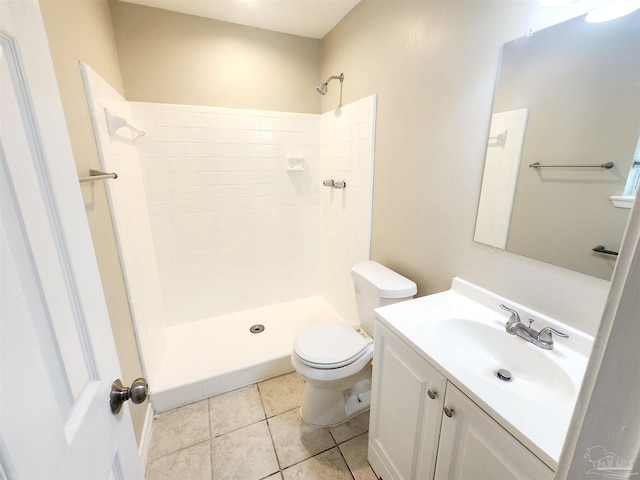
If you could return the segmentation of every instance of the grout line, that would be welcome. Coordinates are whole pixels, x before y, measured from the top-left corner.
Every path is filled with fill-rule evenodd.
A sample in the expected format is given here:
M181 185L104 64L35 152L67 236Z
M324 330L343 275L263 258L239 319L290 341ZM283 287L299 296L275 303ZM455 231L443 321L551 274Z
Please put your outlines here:
M266 415L264 417L256 421L254 421L245 425L240 426L231 430L218 434L214 436L211 429L211 419L209 420L210 430L210 436L211 440L216 439L220 437L247 427L267 420ZM257 388L257 384L253 384L234 390L210 397L207 400L214 398L218 396L225 395L232 392L236 392L243 389L248 389L254 386ZM262 398L259 396L262 408L263 415L265 414L264 407L262 403Z
M366 434L368 434L368 430L364 432L354 436L346 440L345 440L338 444L338 446L343 445L346 443L358 438Z
M330 435L334 442L336 446L339 445L333 432L331 428L327 429L329 430Z
M209 430L209 452L210 466L211 480L214 480L213 475L214 469L213 460L213 448L211 422L211 410L209 398L206 399L207 403L207 409L208 415L207 415Z
M327 452L331 450L331 449L338 448L338 445L334 445L313 455L305 458L294 463L288 466L281 470L282 471L305 462L315 457Z
M167 453L166 454L151 458L149 458L148 463L150 463L157 460L177 453L192 447L208 442L210 443L210 439L206 439L208 440L203 440L199 442L194 443L172 451Z
M270 437L277 463L278 463L279 472L281 473L281 478L282 476L282 470L283 470L282 466L275 443L273 439L273 435L271 430L271 426L267 418L266 420L267 426L269 433Z
M262 477L258 480L264 480L268 478L277 473L280 473L280 478L282 478L282 475L281 470L279 470L277 471L272 473L264 477Z
M212 436L211 419L211 410L209 400L224 393L207 398L207 416L209 432L209 439L204 441L189 445L175 451L166 454L160 457L155 457L153 460L169 455L208 441L209 443L209 449L211 473L213 480L213 446L212 444L214 439L227 434L255 424L264 421L266 422L278 466L278 472L274 472L261 479L263 480L276 473L280 473L280 477L284 479L283 471L327 452L334 448L336 448L346 465L353 480L355 480L355 476L340 447L345 443L368 433L367 431L343 441L342 443L338 443L330 427L325 429L329 431L331 440L335 443L328 448L283 468L278 454L271 429L270 420L276 417L299 409L301 407L298 406L273 415L271 417L267 417L264 400L259 385L260 382L246 386L235 390L255 386L259 396L264 418L256 422L254 422L216 436ZM176 410L184 407L179 407L173 410Z
M282 467L280 459L273 439L273 435L271 430L271 426L269 422L269 418L273 418L275 415L271 417L268 417L264 403L264 399L263 399L261 390L258 381L255 385L258 392L266 422L269 433L270 438L278 466L278 472L280 473L280 477L283 478L282 471Z
M298 406L296 406L294 407L289 409L272 415L269 417L266 418L269 419L285 414L295 410L298 410L302 407ZM319 428L323 428L321 427L316 427Z
M346 466L353 480L355 480L355 476L347 460L339 446L336 447Z
M264 404L264 399L263 399L261 390L259 384L260 382L256 383L255 384L256 388L258 392L260 400L262 407L264 415L265 413L265 418L267 418L266 411Z
M228 434L232 433L250 426L269 420L265 418L264 418L257 421L252 422L248 424L244 425L241 426L217 435L213 436L210 437L211 440L217 439Z

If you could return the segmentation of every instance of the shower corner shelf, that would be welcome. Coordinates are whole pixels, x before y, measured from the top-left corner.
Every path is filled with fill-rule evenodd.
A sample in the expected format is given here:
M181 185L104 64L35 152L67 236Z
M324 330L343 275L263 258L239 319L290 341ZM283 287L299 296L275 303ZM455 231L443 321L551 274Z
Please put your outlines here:
M292 156L287 158L287 166L286 170L290 172L300 172L304 171L304 156Z

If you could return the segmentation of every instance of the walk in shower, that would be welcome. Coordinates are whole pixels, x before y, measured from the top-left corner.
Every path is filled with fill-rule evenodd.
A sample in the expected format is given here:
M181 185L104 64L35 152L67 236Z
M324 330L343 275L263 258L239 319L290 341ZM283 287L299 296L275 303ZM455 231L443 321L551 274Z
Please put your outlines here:
M105 183L136 336L156 413L292 370L289 358L295 334L310 324L340 317L354 324L357 320L350 269L353 264L369 258L376 98L369 97L321 115L209 107L128 102L86 65L81 65L103 171L119 176ZM264 325L264 331L253 333L253 325Z

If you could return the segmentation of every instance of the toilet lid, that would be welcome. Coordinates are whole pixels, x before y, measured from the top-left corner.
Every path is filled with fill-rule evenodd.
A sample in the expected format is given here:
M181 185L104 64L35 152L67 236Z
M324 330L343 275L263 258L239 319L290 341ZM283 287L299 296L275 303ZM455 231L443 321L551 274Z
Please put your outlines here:
M342 321L335 321L315 325L298 334L294 342L294 352L303 362L319 368L337 367L347 365L359 358L370 343L371 339L366 339L347 323Z

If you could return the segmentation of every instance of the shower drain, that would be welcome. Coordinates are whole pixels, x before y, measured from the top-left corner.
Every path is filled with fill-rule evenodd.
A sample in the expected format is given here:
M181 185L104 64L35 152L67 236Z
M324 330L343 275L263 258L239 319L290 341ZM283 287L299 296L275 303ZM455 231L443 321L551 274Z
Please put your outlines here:
M265 328L264 325L260 324L256 324L252 326L249 328L250 332L255 334L263 332Z

